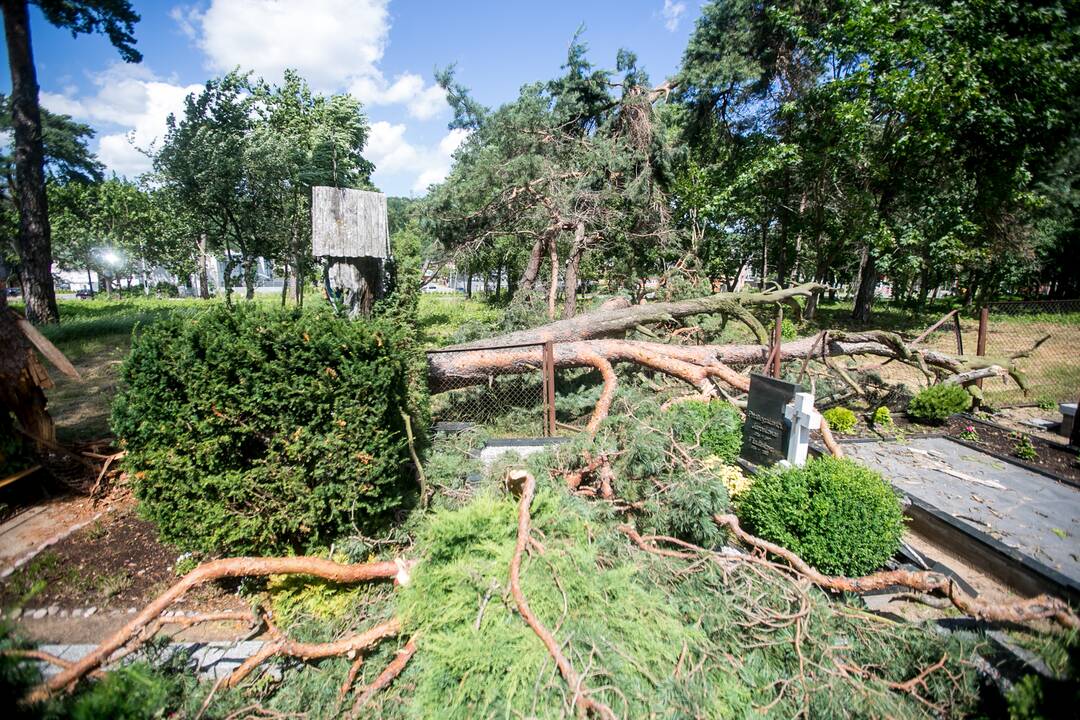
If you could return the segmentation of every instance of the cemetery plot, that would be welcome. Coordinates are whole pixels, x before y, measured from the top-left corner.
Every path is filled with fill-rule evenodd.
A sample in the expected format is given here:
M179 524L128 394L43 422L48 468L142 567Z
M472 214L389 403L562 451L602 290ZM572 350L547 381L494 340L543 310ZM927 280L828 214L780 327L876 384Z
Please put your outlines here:
M951 516L968 528L981 532L1024 556L1025 564L1049 574L1058 573L1072 590L1080 590L1080 490L1025 468L1001 460L943 437L922 437L901 444L893 442L847 442L843 447L849 455L878 470L899 490Z

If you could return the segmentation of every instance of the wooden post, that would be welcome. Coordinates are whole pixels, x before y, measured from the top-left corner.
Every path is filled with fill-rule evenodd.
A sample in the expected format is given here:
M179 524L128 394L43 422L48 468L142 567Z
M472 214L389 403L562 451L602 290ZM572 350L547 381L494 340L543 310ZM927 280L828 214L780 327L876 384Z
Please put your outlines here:
M554 436L556 429L555 400L555 378L554 373L555 365L554 361L553 342L548 341L543 344L544 404L544 421L545 435Z
M988 329L988 306L983 306L980 311L979 324L977 340L977 347L976 351L977 355L982 356L986 355L986 345ZM980 379L976 381L977 387L982 388L984 380Z

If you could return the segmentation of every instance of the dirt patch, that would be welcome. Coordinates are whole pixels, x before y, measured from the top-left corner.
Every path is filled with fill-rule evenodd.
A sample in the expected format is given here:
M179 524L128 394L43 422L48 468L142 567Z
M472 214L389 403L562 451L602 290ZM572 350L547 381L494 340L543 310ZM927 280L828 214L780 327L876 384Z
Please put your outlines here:
M1038 437L999 428L980 422L975 422L959 417L953 417L941 429L943 433L955 437L959 437L980 447L1051 473L1080 484L1080 456L1075 452L1059 448ZM1033 459L1017 457L1017 450L1024 437L1028 438L1036 455ZM969 432L970 427L978 438L963 437L964 432Z
M1005 426L1015 431L1023 432L1048 441L1063 444L1068 444L1068 439L1053 430L1044 430L1033 426L1024 421L1039 420L1060 425L1063 417L1056 407L1050 411L1036 406L1023 406L1002 409L994 413L992 419L994 423Z
M156 527L136 515L133 500L127 498L109 512L38 554L33 560L16 570L0 584L0 605L5 608L58 606L63 609L93 607L101 609L142 607L178 579L173 568L180 552L158 541ZM179 608L206 610L243 609L247 605L235 595L231 587L222 585L199 588L178 604Z

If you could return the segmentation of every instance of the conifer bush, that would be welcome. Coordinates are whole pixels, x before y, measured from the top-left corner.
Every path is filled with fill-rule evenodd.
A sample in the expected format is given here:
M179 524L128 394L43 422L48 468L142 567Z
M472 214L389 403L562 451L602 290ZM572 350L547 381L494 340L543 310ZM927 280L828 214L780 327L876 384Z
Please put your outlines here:
M718 400L713 402L689 401L674 405L668 412L670 422L678 441L698 445L709 454L716 455L730 463L734 463L741 449L742 439L742 420L737 409L730 403Z
M737 514L754 534L792 550L817 569L828 574L861 575L877 569L888 560L899 547L904 526L901 504L896 494L878 473L849 459L826 457L812 459L804 466L784 469L776 468L763 472L740 498Z
M857 417L853 411L847 408L841 407L837 407L824 411L823 416L828 423L831 430L840 433L848 433L852 432L857 424Z
M908 404L907 411L908 415L925 422L936 423L942 422L953 414L967 411L971 407L972 397L964 388L956 384L936 384L923 389Z
M126 467L133 477L142 515L156 523L163 539L183 548L212 555L304 552L327 546L343 532L375 529L404 503L413 486L401 411L409 411L408 351L401 348L395 329L381 321L349 322L327 312L269 309L253 305L216 307L195 315L170 317L138 331L121 372L123 386L113 407L112 428L127 450Z

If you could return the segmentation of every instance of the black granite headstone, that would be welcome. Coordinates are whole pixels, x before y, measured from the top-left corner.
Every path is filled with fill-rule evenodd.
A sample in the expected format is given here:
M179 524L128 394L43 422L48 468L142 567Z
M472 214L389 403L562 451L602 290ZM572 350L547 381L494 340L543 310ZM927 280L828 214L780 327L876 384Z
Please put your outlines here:
M754 373L751 378L741 453L742 458L756 465L770 465L786 458L790 426L784 415L784 407L794 399L795 394L803 391L800 385Z

